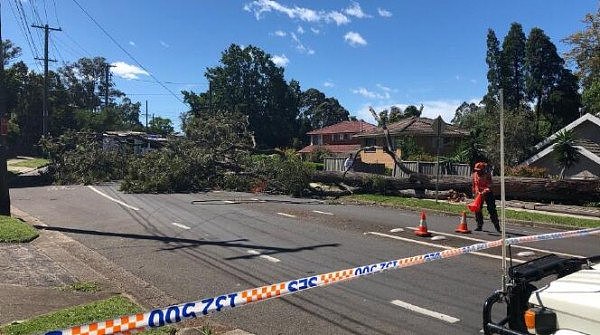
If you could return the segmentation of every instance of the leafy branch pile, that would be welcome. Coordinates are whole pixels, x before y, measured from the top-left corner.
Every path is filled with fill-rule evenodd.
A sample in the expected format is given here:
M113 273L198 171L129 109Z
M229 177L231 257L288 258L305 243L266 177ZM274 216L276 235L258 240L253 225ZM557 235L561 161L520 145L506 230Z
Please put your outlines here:
M123 150L102 150L101 138L92 133L76 133L70 132L57 138L44 138L41 145L50 155L54 163L49 171L58 183L90 183L122 179L121 189L128 192L147 193L195 192L213 188L241 191L264 191L297 195L302 195L308 187L313 169L298 158L293 151L275 153L270 155L256 154L254 147L252 134L247 130L247 119L242 115L220 112L204 114L188 118L185 126L188 136L184 139L174 139L161 148L141 156L134 155Z

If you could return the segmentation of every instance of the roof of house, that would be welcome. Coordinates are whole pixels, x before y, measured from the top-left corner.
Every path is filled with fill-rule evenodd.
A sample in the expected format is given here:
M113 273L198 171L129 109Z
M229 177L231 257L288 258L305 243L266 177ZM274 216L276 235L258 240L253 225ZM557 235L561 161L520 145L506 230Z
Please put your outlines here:
M310 153L319 150L323 150L328 151L332 153L353 153L359 150L361 146L358 144L345 144L343 145L310 145L298 151L300 153Z
M562 131L570 130L578 126L584 122L588 121L593 123L600 127L600 119L592 114L587 113L553 134L541 142L537 144L534 148L534 150L539 150L545 146L551 143L555 140L559 133L564 132Z
M349 133L359 133L376 128L376 126L361 120L359 121L343 121L339 123L322 128L310 131L306 135L330 134Z
M530 165L554 151L555 144L551 143L557 138L558 134L566 130L571 130L575 128L586 121L594 123L600 128L600 118L588 113L587 113L547 138L543 141L537 144L533 149L538 150L545 148L522 163L524 165ZM573 139L574 146L578 149L579 153L600 165L600 144L587 139Z
M391 135L403 134L412 135L424 135L435 136L436 133L432 126L435 119L420 117L410 117L388 125L386 125ZM469 135L469 131L444 122L444 129L441 134L445 137L464 137ZM356 137L377 137L384 136L383 128L378 127L360 134L357 134Z

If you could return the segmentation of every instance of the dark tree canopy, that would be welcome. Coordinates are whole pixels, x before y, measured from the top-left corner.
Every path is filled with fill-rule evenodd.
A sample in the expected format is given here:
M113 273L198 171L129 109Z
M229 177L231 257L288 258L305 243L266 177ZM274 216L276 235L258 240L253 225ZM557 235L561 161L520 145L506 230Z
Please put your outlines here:
M205 112L225 111L239 113L248 116L250 130L254 133L258 145L262 147L273 147L290 145L291 136L296 130L296 118L298 114L298 90L292 85L288 85L284 78L284 70L273 63L271 56L259 48L253 46L243 47L233 44L222 53L221 65L207 69L205 75L209 82L209 91L198 95L194 93L185 92L184 97L186 102L190 103L192 113L196 114Z

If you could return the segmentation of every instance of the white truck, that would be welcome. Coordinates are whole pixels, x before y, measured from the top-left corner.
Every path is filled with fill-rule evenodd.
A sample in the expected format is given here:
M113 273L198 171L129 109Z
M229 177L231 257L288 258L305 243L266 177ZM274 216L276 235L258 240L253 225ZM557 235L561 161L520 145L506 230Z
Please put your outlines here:
M542 335L567 335L600 334L600 256L582 259L576 258L562 258L552 254L522 264L510 267L508 273L509 279L506 292L497 291L486 300L483 310L483 330L485 335L498 334L521 335L537 334ZM492 322L492 308L499 302L506 302L506 317L499 322ZM532 284L554 275L558 278L539 289Z

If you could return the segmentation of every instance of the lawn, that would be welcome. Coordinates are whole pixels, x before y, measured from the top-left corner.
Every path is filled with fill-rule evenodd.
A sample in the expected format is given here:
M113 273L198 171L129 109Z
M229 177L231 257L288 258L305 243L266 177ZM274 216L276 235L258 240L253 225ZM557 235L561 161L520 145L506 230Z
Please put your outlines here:
M0 242L9 243L22 243L31 241L39 236L38 232L34 228L18 219L11 217L4 216L0 216Z
M340 198L361 203L376 204L420 211L425 209L459 215L463 211L467 211L465 204L455 204L444 202L440 202L436 203L435 201L421 199L379 195L367 194L359 194ZM506 209L506 216L507 220L547 223L561 226L591 228L600 227L600 220L575 218L574 217L536 213ZM484 209L484 216L487 216L487 211ZM499 202L497 202L499 213L500 211Z
M36 168L39 168L48 165L50 161L48 159L40 158L32 158L34 159L30 159L13 163L14 164L10 164L10 166L19 167Z
M131 315L142 311L140 307L125 297L118 295L111 298L94 302L89 304L77 306L65 309L52 313L35 317L20 323L11 324L0 327L0 334L13 335L39 334L54 330L64 329L73 326L87 324L98 321L102 321L111 319L126 315ZM175 328L171 327L163 327L146 331L140 334L171 335L175 333Z

